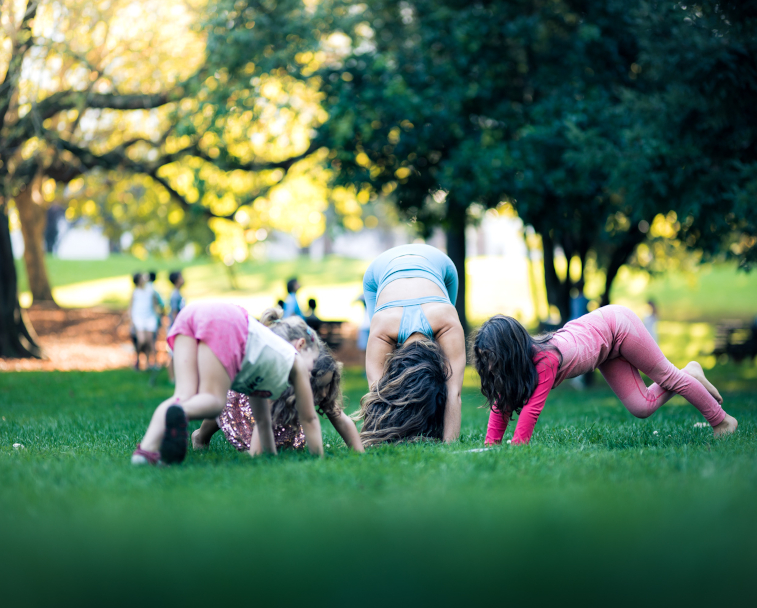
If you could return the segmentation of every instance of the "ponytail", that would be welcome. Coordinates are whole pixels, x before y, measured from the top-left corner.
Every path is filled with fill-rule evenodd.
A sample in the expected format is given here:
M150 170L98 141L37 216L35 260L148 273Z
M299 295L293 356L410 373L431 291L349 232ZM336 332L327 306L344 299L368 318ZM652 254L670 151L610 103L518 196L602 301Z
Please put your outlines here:
M293 342L301 338L305 339L305 347L309 350L314 349L320 351L322 344L316 333L308 326L302 318L294 316L283 319L283 310L279 307L266 309L261 316L260 322L271 330L271 331L289 342Z

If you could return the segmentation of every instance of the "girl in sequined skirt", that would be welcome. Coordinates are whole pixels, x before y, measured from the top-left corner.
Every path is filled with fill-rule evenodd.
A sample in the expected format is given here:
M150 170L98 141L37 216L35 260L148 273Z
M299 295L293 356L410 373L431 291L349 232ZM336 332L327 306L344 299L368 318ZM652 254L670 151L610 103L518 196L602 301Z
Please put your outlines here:
M364 450L354 423L341 409L341 365L336 362L328 348L324 346L315 362L310 381L318 414L327 416L348 446L360 452ZM204 420L201 426L192 436L193 449L198 450L207 448L212 437L220 428L230 443L240 451L248 451L252 454L259 454L259 442L256 435L256 426L247 395L229 390L227 404L223 412L217 418ZM306 446L305 437L297 416L294 393L291 388L272 404L272 418L274 434L277 449L302 449Z
M189 438L187 426L189 420L213 418L223 412L230 388L250 396L250 405L259 422L255 429L258 452L276 453L269 399L277 399L291 387L295 394L295 404L310 452L322 457L323 449L320 422L315 411L310 376L315 360L319 356L321 343L313 331L299 318L281 319L281 310L271 309L264 312L260 322L249 316L243 308L232 304L213 302L198 302L185 307L178 315L166 339L174 351L176 382L174 396L160 404L155 411L145 434L132 455L133 465L182 463L186 454Z

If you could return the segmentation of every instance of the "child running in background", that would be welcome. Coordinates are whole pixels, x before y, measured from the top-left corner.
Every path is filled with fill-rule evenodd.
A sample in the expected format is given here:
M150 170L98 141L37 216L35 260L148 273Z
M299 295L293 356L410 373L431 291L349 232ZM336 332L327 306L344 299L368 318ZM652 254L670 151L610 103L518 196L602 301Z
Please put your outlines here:
M512 414L520 412L512 444L529 443L536 423L551 389L567 379L579 376L598 368L625 407L636 417L647 418L676 393L682 396L699 410L713 428L715 436L735 432L738 422L721 408L722 398L714 386L706 379L701 366L693 360L681 371L668 361L636 315L625 307L612 305L604 307L568 323L556 333L535 339L514 318L498 315L485 322L473 337L471 357L481 378L481 389L491 410L485 443L500 444ZM647 388L640 376L639 369L656 383Z
M157 273L154 271L149 271L147 287L153 291L154 295L156 310L156 329L152 333L152 341L151 348L153 356L153 361L152 365L148 365L149 369L155 370L159 369L157 362L157 350L156 346L158 333L162 325L162 320L164 315L165 303L160 293L155 287L155 282L157 278Z
M126 315L130 317L131 324L135 331L136 337L135 345L136 349L136 358L135 369L140 370L140 353L145 353L146 367L150 366L150 355L154 356L153 341L153 335L157 330L158 325L157 321L158 305L155 291L148 283L148 276L144 273L138 273L133 276L134 288Z
M169 331L172 326L178 314L185 306L185 300L181 293L181 289L185 282L181 271L174 271L169 274L169 279L174 287L169 299ZM173 357L173 353L169 347L169 354L168 373L170 382L174 382Z
M364 452L355 424L341 409L341 364L337 363L328 348L323 346L312 371L310 381L318 414L327 416L337 431L348 446L359 452ZM212 420L205 419L200 428L192 434L192 442L194 450L201 450L207 448L212 437L220 428L230 443L239 451L248 451L253 455L259 453L260 448L258 435L254 432L255 422L248 395L229 390L227 404L221 415ZM290 386L272 405L272 418L276 448L281 449L302 449L305 445L305 437L297 416L294 391Z
M185 306L185 301L183 295L181 294L181 290L185 283L183 275L181 271L174 271L169 274L169 280L174 287L169 299L169 327L172 326L178 314Z
M166 341L173 350L176 382L174 396L160 404L154 413L145 435L132 456L132 464L177 463L183 461L187 451L188 439L187 427L188 419L211 419L221 414L226 404L229 388L249 395L252 412L256 420L261 451L275 454L276 450L268 398L278 399L291 382L295 397L295 405L310 452L322 456L323 450L320 424L315 411L309 377L321 345L315 333L299 318L280 320L278 310L268 309L259 323L242 308L233 304L204 302L190 304L179 313Z
M297 278L291 278L287 283L287 290L288 294L284 302L283 309L283 314L284 318L288 318L292 316L297 316L301 318L305 316L300 309L296 294L301 287Z

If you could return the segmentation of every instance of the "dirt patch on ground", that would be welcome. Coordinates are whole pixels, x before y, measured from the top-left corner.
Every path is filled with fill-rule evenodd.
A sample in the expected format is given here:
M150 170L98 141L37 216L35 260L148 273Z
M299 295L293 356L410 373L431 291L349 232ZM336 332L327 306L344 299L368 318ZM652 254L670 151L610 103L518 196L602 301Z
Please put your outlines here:
M134 349L130 338L128 322L121 322L124 313L103 308L63 309L34 306L26 311L46 356L44 360L28 359L0 359L0 371L69 371L73 370L88 371L98 371L130 367L135 361ZM364 365L364 353L356 348L356 328L345 324L343 334L345 339L335 354L346 365ZM165 340L165 328L160 329L157 342L158 364L162 366L168 363L168 355Z
M34 306L26 311L30 322L37 334L46 358L42 360L30 359L0 359L0 370L11 371L30 370L49 371L56 370L67 371L71 370L96 371L128 367L134 364L134 350L130 339L128 323L121 323L122 313L104 308L64 309Z

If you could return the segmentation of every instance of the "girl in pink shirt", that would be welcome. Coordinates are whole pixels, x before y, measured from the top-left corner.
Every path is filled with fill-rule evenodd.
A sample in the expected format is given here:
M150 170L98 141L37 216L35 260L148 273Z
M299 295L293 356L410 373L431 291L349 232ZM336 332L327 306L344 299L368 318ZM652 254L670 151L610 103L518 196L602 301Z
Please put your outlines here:
M501 315L493 317L483 324L474 337L471 356L481 379L481 389L491 410L485 444L500 444L508 423L514 413L519 413L512 444L528 443L550 390L564 381L598 369L626 408L636 417L647 418L675 394L680 394L699 410L711 425L716 436L734 432L738 422L721 408L722 398L716 389L705 377L700 365L693 361L680 371L667 360L638 317L626 307L609 305L570 322L553 334L534 339L515 319ZM638 370L651 378L655 383L646 388Z
M256 419L260 450L276 454L269 399L278 399L291 383L295 394L295 404L310 452L323 456L323 449L320 424L316 415L309 376L320 349L320 341L300 317L280 320L278 311L270 309L263 314L262 323L250 317L244 309L233 304L200 302L191 304L179 311L166 340L174 352L175 386L174 396L160 404L154 413L144 437L132 456L132 464L180 463L185 457L189 439L187 429L188 420L214 418L224 411L229 389L249 395L251 408Z

